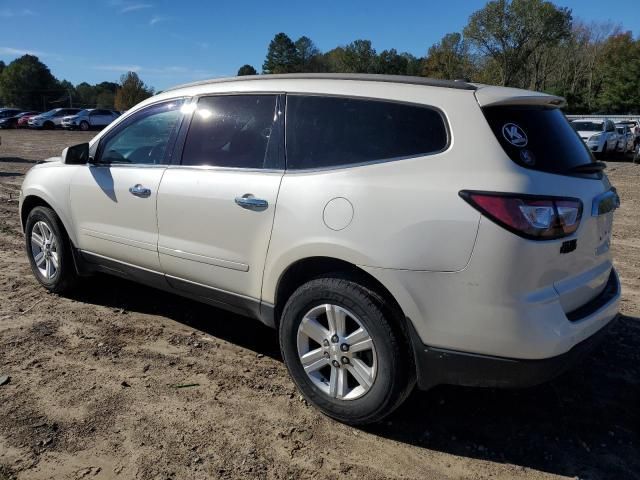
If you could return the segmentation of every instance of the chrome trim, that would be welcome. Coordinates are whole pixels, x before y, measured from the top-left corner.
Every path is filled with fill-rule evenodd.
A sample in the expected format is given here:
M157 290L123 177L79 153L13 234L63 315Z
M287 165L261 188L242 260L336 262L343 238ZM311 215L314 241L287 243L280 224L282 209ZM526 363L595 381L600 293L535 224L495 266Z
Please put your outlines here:
M620 207L620 199L615 188L613 186L611 189L597 196L593 199L591 215L595 217L611 212Z
M147 188L140 184L137 184L129 188L129 192L133 195L136 196L143 198L148 198L151 194L151 189Z
M195 254L162 246L158 246L158 253L182 259L199 263L203 263L214 266L245 272L249 272L249 265L243 263Z
M265 211L268 207L268 202L263 199L256 198L251 194L247 194L235 198L235 203L242 208L254 211Z
M171 169L176 169L212 171L219 171L242 172L268 174L279 174L281 175L285 173L285 169L271 169L253 168L227 167L211 165L188 165L172 164L167 167Z

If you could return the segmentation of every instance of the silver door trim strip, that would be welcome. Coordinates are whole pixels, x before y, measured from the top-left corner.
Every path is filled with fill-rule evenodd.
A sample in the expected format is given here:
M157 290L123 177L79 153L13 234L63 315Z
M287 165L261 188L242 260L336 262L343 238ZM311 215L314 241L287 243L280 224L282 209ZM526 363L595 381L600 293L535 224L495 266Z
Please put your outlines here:
M156 245L129 239L124 237L116 236L88 229L81 229L81 234L91 237L133 247L142 249L154 252L157 252Z
M199 263L203 263L214 266L245 272L249 272L249 265L243 263L195 254L161 246L158 246L158 253L182 259Z

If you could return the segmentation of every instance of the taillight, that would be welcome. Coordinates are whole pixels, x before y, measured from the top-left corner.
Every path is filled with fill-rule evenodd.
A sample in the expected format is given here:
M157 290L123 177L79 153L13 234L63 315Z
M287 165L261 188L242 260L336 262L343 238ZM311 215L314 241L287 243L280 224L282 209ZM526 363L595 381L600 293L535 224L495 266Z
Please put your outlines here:
M582 213L582 203L579 199L488 192L460 191L460 196L489 219L510 231L525 238L539 240L551 240L571 235L576 231L579 225Z

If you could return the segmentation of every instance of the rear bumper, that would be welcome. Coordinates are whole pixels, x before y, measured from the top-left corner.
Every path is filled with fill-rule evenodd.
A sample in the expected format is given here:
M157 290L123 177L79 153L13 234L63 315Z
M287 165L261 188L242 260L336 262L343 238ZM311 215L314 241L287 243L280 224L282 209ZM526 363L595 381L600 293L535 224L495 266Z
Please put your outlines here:
M617 320L618 315L593 335L575 346L565 353L551 358L536 360L525 360L474 354L424 346L413 331L414 349L419 388L425 390L441 384L447 384L480 387L520 388L534 386L553 379L571 368L587 355L603 340L612 324Z
M544 359L519 359L463 352L445 348L440 348L424 345L409 320L408 327L414 351L419 388L427 389L440 384L450 384L468 386L501 387L525 387L537 385L552 379L569 369L598 345L610 327L619 318L618 314L602 317L602 314L617 306L620 295L620 284L616 271L612 270L605 288L598 296L579 308L567 314L567 320L571 323L599 317L599 329L564 353Z

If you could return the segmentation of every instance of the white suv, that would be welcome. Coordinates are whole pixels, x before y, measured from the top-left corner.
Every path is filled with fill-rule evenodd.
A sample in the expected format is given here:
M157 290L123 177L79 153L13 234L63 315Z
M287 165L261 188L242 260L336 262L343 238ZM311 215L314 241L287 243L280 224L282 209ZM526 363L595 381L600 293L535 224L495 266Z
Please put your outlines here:
M301 74L235 78L203 82L165 91L130 110L93 139L29 170L21 191L20 212L31 269L42 285L55 293L69 290L79 277L96 272L112 273L250 316L278 329L282 355L294 381L306 399L330 416L355 425L379 420L399 405L416 383L422 390L443 383L492 386L535 385L558 374L591 348L617 315L621 290L609 249L613 212L619 201L605 174L560 111L562 98L521 90L409 77Z

